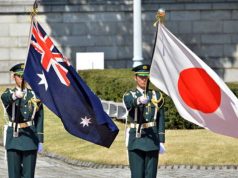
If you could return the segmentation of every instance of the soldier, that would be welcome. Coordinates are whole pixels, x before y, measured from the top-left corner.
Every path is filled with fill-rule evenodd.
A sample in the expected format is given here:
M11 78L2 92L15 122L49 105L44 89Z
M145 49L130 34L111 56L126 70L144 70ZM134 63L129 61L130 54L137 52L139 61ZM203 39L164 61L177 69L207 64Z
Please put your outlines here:
M40 153L43 148L43 106L38 98L37 99L33 91L24 86L26 85L22 77L23 77L24 64L22 63L14 66L9 70L13 72L13 79L15 80L16 86L12 89L7 89L1 96L2 101L7 112L9 119L8 127L6 135L6 143L5 147L7 151L8 170L9 178L34 178L35 168L37 156L37 149Z
M124 94L123 99L125 105L128 111L128 121L130 122L129 129L129 136L127 146L128 148L129 162L131 173L131 178L156 178L159 154L159 151L162 152L165 150L163 144L165 141L165 129L164 112L163 105L164 101L163 97L161 93L153 90L146 89L149 74L150 66L148 65L140 65L132 69L135 73L134 79L136 82L136 89L130 90Z

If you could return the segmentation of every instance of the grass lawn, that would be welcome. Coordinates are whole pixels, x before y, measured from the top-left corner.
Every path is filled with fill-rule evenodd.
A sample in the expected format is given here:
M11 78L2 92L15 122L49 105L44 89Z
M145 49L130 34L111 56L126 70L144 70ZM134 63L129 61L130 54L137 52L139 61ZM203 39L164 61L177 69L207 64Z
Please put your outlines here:
M184 164L191 165L238 165L238 154L237 150L238 146L238 139L222 136L203 129L197 130L166 130L166 142L165 146L167 150L165 154L160 156L160 165ZM44 149L46 152L50 152L70 158L107 164L127 164L126 148L124 142L124 124L117 122L116 123L120 129L119 134L109 150L108 149L77 138L67 133L64 128L59 118L58 118L45 107L45 138ZM3 111L0 107L0 135L2 138L2 127L4 122L3 117ZM3 87L0 87L0 93L3 93Z

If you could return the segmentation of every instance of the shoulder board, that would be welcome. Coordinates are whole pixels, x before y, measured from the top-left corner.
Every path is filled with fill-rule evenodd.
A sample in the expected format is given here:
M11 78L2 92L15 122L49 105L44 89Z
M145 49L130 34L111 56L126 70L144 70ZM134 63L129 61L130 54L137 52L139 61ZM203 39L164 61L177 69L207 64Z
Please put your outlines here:
M34 98L40 101L40 99L36 96L35 92L31 89L28 89L28 91L32 94Z
M128 91L124 94L124 96L128 96L131 95L132 97L136 97L136 94L137 90L136 89L132 89Z
M9 88L5 88L7 89L3 92L6 93L11 92L9 93L14 93L14 89Z
M147 93L151 93L155 90L150 89L148 89Z
M137 90L135 89L130 89L132 90L128 90L125 94L135 93Z
M28 91L29 92L33 95L35 96L35 92L33 90L29 89L27 89Z

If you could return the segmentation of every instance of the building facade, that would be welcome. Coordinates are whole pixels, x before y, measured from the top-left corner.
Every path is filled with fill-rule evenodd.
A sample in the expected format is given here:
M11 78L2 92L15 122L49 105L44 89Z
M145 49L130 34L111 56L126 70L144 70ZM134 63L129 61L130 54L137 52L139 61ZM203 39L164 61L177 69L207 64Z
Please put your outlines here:
M57 46L65 56L69 58L72 64L75 65L76 52L104 52L105 58L105 68L131 68L133 55L133 0L41 0L39 5L37 19L46 31L53 39ZM143 57L145 63L150 63L155 39L156 29L153 25L156 13L159 8L164 8L166 12L165 26L211 67L226 81L238 81L238 0L142 0L142 11ZM0 0L0 84L8 84L12 82L9 71L10 66L18 62L24 62L27 56L27 51L30 26L30 13L34 0Z

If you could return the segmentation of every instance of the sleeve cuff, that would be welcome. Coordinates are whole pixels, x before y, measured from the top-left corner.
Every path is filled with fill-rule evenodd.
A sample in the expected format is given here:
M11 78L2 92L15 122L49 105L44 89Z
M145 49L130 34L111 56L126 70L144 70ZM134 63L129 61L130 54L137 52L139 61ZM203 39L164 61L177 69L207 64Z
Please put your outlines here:
M165 133L161 132L160 131L159 136L160 143L164 143L165 141Z
M44 133L37 133L37 136L40 143L43 143L44 141Z

